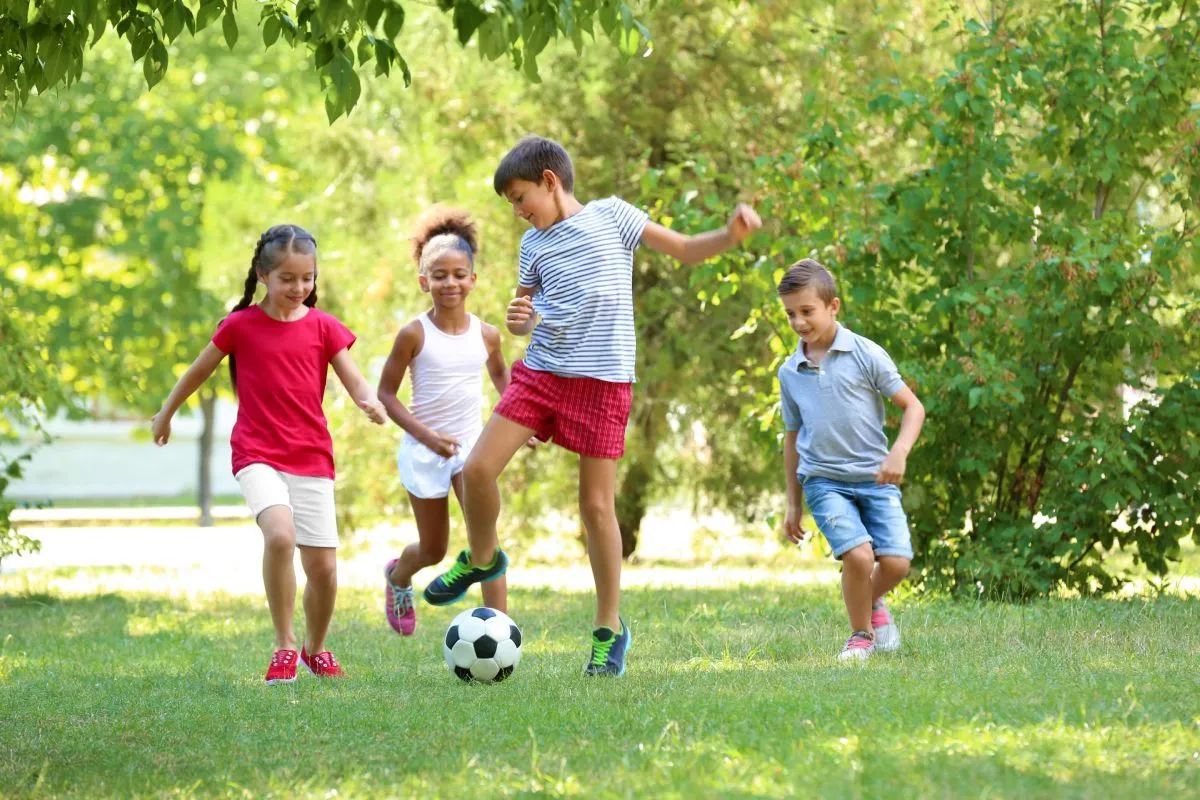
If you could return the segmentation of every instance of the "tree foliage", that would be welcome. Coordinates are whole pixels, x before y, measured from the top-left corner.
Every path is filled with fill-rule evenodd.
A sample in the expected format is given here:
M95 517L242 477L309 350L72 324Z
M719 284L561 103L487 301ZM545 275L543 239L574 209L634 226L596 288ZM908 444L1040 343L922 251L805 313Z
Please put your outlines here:
M165 77L171 58L170 46L186 31L192 35L218 24L226 44L233 50L247 24L239 18L236 0L13 0L0 0L0 100L25 104L32 93L43 94L60 85L70 87L84 76L85 53L96 45L110 28L124 41L134 62L140 62L146 86L152 88ZM407 87L413 77L398 40L415 3L388 0L272 0L262 3L258 23L263 47L268 49L280 42L305 51L324 91L326 111L331 122L355 107L361 95L363 73L386 77L398 69ZM649 32L636 17L633 6L616 0L575 0L561 3L548 0L437 0L436 8L451 19L460 45L474 41L482 57L492 62L508 56L513 66L531 79L538 80L537 58L551 40L565 36L581 53L586 38L603 34L620 46L633 50L648 46Z

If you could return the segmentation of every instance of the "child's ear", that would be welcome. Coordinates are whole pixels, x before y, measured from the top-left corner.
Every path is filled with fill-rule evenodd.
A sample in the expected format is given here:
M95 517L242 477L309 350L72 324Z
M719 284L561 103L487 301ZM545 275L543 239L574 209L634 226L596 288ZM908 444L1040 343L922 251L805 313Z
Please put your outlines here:
M419 274L418 278L420 287L422 292L428 294L430 290L428 278L425 274Z
M542 175L540 183L544 183L548 191L553 193L556 187L561 184L556 173L549 169L544 169Z
M831 313L835 315L840 311L840 298L836 297L830 302Z

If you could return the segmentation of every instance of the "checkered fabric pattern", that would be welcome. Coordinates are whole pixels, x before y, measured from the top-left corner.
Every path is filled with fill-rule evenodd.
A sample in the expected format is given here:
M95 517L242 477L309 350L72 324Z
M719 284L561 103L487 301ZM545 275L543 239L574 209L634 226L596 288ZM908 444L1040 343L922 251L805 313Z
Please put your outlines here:
M587 377L565 377L529 369L520 361L516 361L512 369L510 382L494 412L507 419L534 430L538 438L544 441L552 440L560 446L585 457L618 459L624 454L626 429L632 404L632 384L609 382Z

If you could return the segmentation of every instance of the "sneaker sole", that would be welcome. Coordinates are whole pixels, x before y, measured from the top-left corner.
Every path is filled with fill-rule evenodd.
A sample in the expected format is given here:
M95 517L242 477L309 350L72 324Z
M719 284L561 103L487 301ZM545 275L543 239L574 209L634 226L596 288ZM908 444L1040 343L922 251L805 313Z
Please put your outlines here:
M265 685L271 686L272 685L293 683L297 680L294 676L293 678L284 678L265 680Z
M423 597L426 603L433 606L443 606L452 604L460 601L465 597L466 591L454 596L446 597L441 597L431 596L427 591L423 593Z

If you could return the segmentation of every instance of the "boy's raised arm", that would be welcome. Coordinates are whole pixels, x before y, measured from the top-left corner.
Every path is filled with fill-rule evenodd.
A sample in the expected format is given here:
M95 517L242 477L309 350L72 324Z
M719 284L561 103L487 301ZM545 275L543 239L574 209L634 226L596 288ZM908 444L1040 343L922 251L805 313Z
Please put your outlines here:
M726 225L719 229L691 236L679 233L653 222L646 222L640 241L652 249L671 256L688 265L696 264L721 253L740 243L762 224L759 215L748 205L738 204Z

